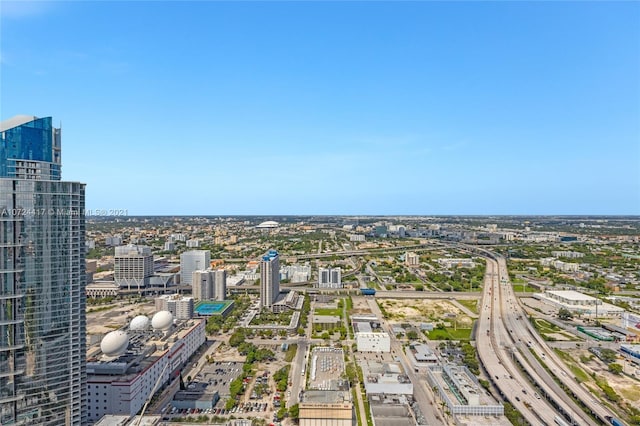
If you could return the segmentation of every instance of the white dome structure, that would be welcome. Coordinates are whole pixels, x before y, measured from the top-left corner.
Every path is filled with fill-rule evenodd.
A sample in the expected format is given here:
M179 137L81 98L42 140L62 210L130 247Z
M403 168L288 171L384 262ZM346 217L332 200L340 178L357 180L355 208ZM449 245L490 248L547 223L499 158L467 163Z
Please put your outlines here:
M168 311L159 311L152 317L151 324L154 330L167 330L172 325L173 321L173 315Z
M265 229L277 228L279 226L278 222L272 221L265 221L256 226L256 228Z
M108 356L113 357L120 355L125 352L127 348L129 343L129 339L127 333L120 330L116 330L105 335L101 342L100 347L103 354Z
M150 325L150 321L148 317L144 315L139 315L132 319L132 320L129 325L130 330L144 330L148 329Z

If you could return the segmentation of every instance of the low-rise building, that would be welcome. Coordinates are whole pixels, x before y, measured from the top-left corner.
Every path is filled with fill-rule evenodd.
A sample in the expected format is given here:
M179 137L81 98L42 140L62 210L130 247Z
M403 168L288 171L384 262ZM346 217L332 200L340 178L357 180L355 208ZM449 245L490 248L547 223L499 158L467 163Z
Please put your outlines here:
M476 265L472 258L441 258L436 260L437 263L447 268L455 267L470 268L474 268Z
M85 286L85 293L88 298L97 298L114 297L118 295L120 288L114 281L96 281L92 283Z
M632 345L622 344L620 346L620 350L623 356L627 357L629 359L633 362L640 365L640 345L636 344L637 345Z
M558 270L565 272L577 272L579 269L579 263L563 262L552 257L550 258L546 258L540 259L541 266L551 266Z
M316 315L314 314L312 318L312 323L314 328L320 328L323 330L332 330L339 327L341 325L342 321L339 316L321 315Z
M353 406L348 381L340 378L344 371L344 353L341 348L323 347L315 347L311 353L311 358L308 384L308 388L303 392L301 401L299 405L299 422L301 426L352 426Z
M437 365L428 367L427 374L427 381L429 385L436 388L440 397L446 404L450 412L456 415L499 416L504 415L504 408L502 404L496 402L489 394L484 392L473 374L465 367L450 365L444 366Z
M390 352L390 336L385 332L359 332L355 333L357 348L358 352Z
M179 391L175 394L171 405L179 409L197 409L206 410L214 407L220 399L218 392L209 388L208 383L202 383L192 383L187 386L187 389Z
M386 363L374 362L366 362L361 365L363 372L365 388L367 395L372 394L403 395L413 395L413 385L408 377L404 372L400 364L395 362Z
M171 315L167 312L158 312L151 322L156 329L150 329L148 319L134 320L129 327L105 336L99 348L90 347L87 354L87 412L89 421L94 422L109 414L133 416L139 411L150 396L157 382L159 389L177 377L192 355L205 342L205 320L178 321L174 326Z
M415 371L424 371L430 366L434 365L438 363L438 358L428 345L421 343L409 345L406 349L406 353L409 360L414 368Z
M599 299L573 290L566 290L558 291L548 290L543 293L534 293L534 298L550 303L559 308L565 308L575 313L588 316L611 317L620 317L625 311L623 308L606 303Z

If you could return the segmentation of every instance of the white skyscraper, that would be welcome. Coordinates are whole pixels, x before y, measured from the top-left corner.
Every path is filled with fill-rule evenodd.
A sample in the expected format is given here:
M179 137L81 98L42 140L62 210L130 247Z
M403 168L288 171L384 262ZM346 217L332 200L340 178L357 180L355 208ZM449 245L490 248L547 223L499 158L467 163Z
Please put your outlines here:
M207 250L194 250L190 251L187 251L181 254L180 261L181 284L186 285L192 285L193 272L199 270L206 270L210 268L210 252Z
M280 289L280 277L279 256L277 250L269 250L262 258L260 265L261 280L260 283L261 288L260 295L260 306L263 308L271 308L273 304L277 299Z
M319 268L318 279L318 288L342 288L341 275L341 268Z

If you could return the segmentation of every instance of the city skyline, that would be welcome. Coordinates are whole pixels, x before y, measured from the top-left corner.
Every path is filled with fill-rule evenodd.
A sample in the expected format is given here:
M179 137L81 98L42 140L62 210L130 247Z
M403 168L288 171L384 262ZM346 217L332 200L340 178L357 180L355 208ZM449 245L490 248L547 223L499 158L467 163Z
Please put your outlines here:
M87 209L124 210L130 215L496 215L581 215L640 215L640 31L636 25L640 11L638 3L282 3L154 2L114 3L2 2L1 7L2 121L21 113L61 120L65 143L64 176L88 183ZM53 20L64 30L51 33L44 24ZM268 179L271 191L261 191Z

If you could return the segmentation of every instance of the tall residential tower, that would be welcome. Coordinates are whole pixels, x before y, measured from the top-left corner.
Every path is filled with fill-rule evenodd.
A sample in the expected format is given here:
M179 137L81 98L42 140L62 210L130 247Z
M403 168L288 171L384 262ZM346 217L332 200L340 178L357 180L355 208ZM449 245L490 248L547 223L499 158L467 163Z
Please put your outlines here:
M51 117L18 116L0 123L0 424L81 425L86 423L86 386L85 257L85 184L61 181L61 130L53 127Z
M192 274L192 296L197 300L213 300L222 301L226 299L226 272L223 268L218 270L214 270L194 271Z
M280 277L279 256L277 250L269 250L262 258L260 265L261 280L260 283L260 306L263 308L271 308L277 299L280 289Z

